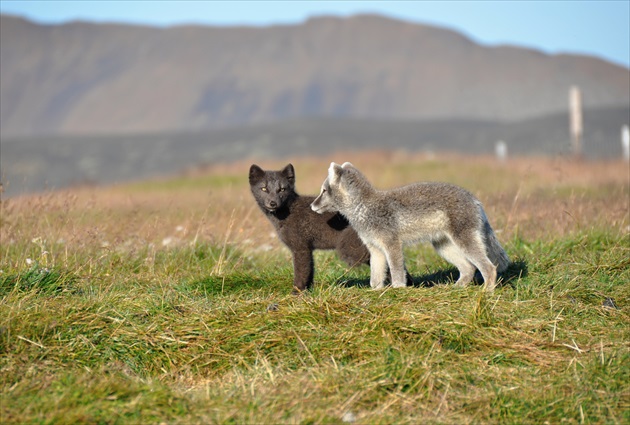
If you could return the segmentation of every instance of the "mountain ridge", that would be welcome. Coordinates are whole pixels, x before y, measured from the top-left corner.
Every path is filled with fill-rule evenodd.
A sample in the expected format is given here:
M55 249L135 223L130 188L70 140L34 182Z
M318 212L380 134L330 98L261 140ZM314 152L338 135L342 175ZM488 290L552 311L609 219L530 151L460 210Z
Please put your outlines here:
M190 25L161 28L126 24L74 22L60 25L44 25L7 15L0 15L0 128L2 137L46 135L137 134L170 131L200 131L310 117L397 120L471 119L497 121L517 121L565 111L569 87L576 84L582 88L585 107L592 108L630 105L630 70L596 57L567 54L553 54L507 45L486 47L453 30L375 15L357 15L346 18L324 16L312 18L298 24L257 27L217 27Z

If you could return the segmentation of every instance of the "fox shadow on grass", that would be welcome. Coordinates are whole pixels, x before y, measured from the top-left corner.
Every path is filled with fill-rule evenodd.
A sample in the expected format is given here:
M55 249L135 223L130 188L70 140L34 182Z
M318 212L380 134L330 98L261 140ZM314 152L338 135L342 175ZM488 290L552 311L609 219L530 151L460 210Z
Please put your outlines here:
M413 287L428 288L440 285L453 284L459 276L458 270L454 267L450 267L430 274L420 275L411 274L413 281ZM511 262L506 270L502 273L498 273L499 282L498 286L513 286L517 280L528 275L528 266L526 260L518 259ZM347 287L370 287L370 279L368 278L350 279L340 282L340 286ZM476 271L472 284L477 285L483 284L483 280L479 271Z
M285 282L277 276L252 276L244 274L237 274L230 276L223 277L217 276L208 276L183 284L180 288L192 292L197 292L209 295L225 295L240 292L249 292L253 290L272 290L281 286L285 286ZM428 288L440 285L454 284L458 277L458 269L450 267L430 274L418 275L411 274L414 288ZM509 264L508 269L504 272L499 274L499 286L514 286L515 282L528 275L528 267L527 262L521 259L517 259ZM344 287L370 288L370 280L369 275L364 278L341 279L336 285ZM473 284L481 285L483 281L479 272L476 272Z

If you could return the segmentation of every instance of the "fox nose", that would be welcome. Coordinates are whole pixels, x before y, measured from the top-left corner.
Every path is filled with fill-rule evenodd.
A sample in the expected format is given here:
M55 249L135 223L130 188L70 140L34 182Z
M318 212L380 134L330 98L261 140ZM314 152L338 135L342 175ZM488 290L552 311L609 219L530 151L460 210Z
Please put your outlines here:
M269 204L270 207L275 208L277 205L278 204L274 201L270 201Z

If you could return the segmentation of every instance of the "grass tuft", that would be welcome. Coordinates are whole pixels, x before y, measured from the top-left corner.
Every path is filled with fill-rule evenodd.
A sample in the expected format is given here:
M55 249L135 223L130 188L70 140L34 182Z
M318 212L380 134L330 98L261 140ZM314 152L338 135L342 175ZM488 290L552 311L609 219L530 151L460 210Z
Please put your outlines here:
M69 291L73 290L76 277L62 270L52 269L40 266L38 263L33 263L30 268L23 272L0 277L0 296L4 295L13 291L22 292L34 292L39 294L52 295L57 294L63 291Z

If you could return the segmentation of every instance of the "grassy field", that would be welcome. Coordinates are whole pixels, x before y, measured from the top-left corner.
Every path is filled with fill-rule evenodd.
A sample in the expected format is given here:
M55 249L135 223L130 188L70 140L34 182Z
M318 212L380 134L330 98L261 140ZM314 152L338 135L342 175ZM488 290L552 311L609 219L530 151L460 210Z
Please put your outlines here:
M247 183L248 162L212 167L172 178L101 188L87 187L2 201L0 223L0 423L489 423L630 423L630 235L628 166L620 162L574 162L557 159L526 158L498 164L491 158L467 158L451 155L432 157L382 152L293 160L301 193L317 193L330 161L352 161L380 188L421 180L445 180L467 187L482 200L492 224L513 262L496 292L487 295L477 285L455 289L456 271L424 245L407 248L407 265L415 280L415 287L374 291L368 287L368 268L348 269L330 252L317 253L315 287L300 298L291 295L292 275L290 256L254 204ZM278 169L287 162L266 162L258 165Z

